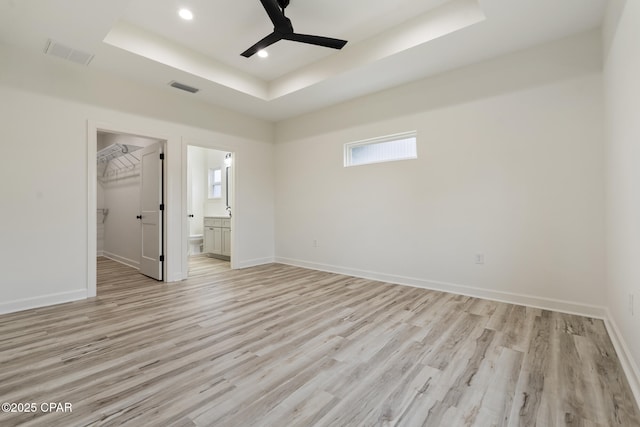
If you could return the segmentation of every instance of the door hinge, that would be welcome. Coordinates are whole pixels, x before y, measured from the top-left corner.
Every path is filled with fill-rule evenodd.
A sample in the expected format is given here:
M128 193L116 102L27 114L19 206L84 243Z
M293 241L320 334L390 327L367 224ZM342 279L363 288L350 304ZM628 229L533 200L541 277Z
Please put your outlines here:
M159 158L160 156L160 160L164 160L165 158L165 157L164 153L160 153Z
M159 262L164 262L165 259L163 258L165 258L164 255L160 255L159 259L161 261Z
M159 209L160 211L164 211L164 204L160 204Z

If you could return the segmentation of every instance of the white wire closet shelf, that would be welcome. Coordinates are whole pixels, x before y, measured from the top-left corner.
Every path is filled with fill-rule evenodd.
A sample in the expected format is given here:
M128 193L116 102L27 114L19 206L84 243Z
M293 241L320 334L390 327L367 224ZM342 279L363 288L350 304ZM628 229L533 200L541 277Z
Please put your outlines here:
M108 146L102 149L97 152L97 164L102 173L98 175L103 182L128 177L139 175L139 168L140 158L133 153L143 147L116 143Z

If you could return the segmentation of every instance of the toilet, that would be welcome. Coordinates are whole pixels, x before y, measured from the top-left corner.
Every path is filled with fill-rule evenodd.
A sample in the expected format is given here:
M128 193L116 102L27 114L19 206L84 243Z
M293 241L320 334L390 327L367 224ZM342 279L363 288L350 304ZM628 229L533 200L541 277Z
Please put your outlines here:
M190 255L194 255L203 253L203 236L204 235L201 234L197 235L191 235L189 238L189 253Z

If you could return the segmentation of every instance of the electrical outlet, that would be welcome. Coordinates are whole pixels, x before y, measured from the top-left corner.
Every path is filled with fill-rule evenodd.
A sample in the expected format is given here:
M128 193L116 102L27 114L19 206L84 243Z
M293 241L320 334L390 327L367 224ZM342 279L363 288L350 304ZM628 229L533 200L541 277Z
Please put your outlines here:
M629 308L629 312L631 316L634 316L634 294L632 293L630 293L628 299Z
M475 254L475 263L478 264L484 264L485 260L485 258L484 254L480 253L476 253L478 254Z
M318 242L315 238L312 242L312 246L315 248L319 247L318 246Z

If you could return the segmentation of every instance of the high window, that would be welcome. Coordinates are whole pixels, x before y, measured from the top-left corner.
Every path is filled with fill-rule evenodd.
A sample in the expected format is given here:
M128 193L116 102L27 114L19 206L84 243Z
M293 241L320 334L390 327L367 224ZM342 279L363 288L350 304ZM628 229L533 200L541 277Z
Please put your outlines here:
M344 167L360 165L417 158L417 151L416 144L417 132L413 131L404 133L374 138L345 144L344 163Z

